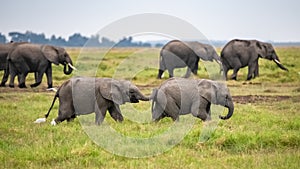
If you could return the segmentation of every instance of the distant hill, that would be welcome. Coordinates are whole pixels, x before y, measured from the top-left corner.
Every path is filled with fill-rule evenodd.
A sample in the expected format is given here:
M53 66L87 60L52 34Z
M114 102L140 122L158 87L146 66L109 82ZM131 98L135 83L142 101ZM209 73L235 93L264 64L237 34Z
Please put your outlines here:
M113 46L118 47L157 47L159 48L165 45L169 40L155 40L143 42L139 41L134 41L134 37L125 37L117 42L115 42L106 37L101 37L97 35L89 37L83 36L79 33L75 33L66 39L52 35L51 38L46 38L44 33L39 34L29 31L24 32L26 33L14 32L9 32L10 40L5 35L0 32L0 43L6 43L10 41L14 41L18 42L19 41L35 43L42 44L49 44L59 46L80 47L84 46L91 47L109 47ZM275 46L300 46L300 42L279 42L267 41ZM209 43L216 47L223 47L229 41L221 40L211 40Z

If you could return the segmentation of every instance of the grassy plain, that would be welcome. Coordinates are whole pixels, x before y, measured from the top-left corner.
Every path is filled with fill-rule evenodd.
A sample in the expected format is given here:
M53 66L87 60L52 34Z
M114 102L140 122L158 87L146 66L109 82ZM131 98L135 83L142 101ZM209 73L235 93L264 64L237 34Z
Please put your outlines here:
M64 122L56 126L50 126L49 122L57 116L58 103L57 101L47 122L39 125L32 122L46 113L52 101L54 93L46 91L46 77L38 88L17 89L0 88L0 168L290 168L299 168L300 162L300 47L278 47L276 50L283 64L288 68L289 72L282 71L274 63L267 60L260 60L260 76L250 82L246 81L247 68L240 70L237 81L230 81L226 82L233 96L235 104L235 112L231 119L224 121L219 121L217 128L206 142L200 144L199 137L205 124L197 119L191 129L182 140L172 148L160 154L144 158L131 158L111 153L91 140L83 128L78 118L73 122ZM150 94L152 89L167 79L167 73L162 81L156 79L158 64L158 57L159 49L153 48L119 48L110 50L91 48L87 49L67 48L78 70L71 76L82 75L86 76L113 77L119 79L125 79L133 81L146 95ZM148 138L160 134L175 124L169 119L164 119L156 124L151 123L150 102L141 102L137 104L127 104L121 107L125 119L124 123L115 123L110 116L106 117L105 122L118 132L126 136ZM58 86L71 77L62 73L62 66L53 66L53 72L54 86ZM197 76L192 78L205 78L214 77L205 71L203 63L199 63L200 68ZM186 69L179 69L174 73L179 76L184 73ZM33 82L33 75L28 76L27 85ZM95 114L85 116L93 123ZM135 147L128 144L129 150L134 151ZM102 129L103 126L90 126ZM119 142L116 147L126 143ZM132 107L139 112L132 112Z

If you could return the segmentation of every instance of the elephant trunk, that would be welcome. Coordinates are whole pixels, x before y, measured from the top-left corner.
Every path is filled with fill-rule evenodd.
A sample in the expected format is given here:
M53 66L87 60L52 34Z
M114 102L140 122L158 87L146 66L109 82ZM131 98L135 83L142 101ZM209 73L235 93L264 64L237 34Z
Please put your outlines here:
M219 118L223 120L227 120L228 119L233 115L234 109L234 105L232 101L230 101L224 106L228 108L228 114L225 116L221 116L220 114Z
M77 70L76 69L72 64L72 62L68 62L70 63L65 63L64 66L64 74L68 75L72 73L73 70ZM67 68L68 66L68 70Z
M145 101L149 101L150 99L150 97L144 96L139 90L137 99L140 100Z
M212 57L218 64L221 64L221 61L219 56L215 51Z
M273 60L277 65L277 66L283 70L288 71L288 69L281 64L279 60L280 59L275 59Z

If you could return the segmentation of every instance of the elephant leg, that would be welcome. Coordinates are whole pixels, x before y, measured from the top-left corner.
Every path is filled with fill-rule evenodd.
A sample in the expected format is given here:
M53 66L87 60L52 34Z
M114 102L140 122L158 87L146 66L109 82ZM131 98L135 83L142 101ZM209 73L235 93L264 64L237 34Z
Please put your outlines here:
M257 61L256 66L254 73L254 78L259 76L259 66Z
M38 72L36 72L34 73L35 81L36 82L37 82L38 74Z
M17 72L13 66L13 64L9 63L10 71L9 69L10 78L9 87L13 88L14 86L14 81L15 77L17 74Z
M192 71L191 70L188 66L187 69L186 74L182 77L186 78L190 77Z
M74 121L74 120L76 117L76 115L74 114L69 118L67 118L67 122L69 122Z
M26 88L25 81L26 77L28 73L26 72L24 73L18 74L19 88Z
M168 100L168 102L166 103L168 103L165 108L165 111L167 115L171 117L173 121L178 121L179 119L179 114L180 110L178 106L177 105L174 100Z
M254 74L257 67L258 62L257 64L258 59L257 61L256 59L256 61L248 65L248 71L247 80L251 80Z
M234 63L233 70L233 74L231 75L231 79L236 80L237 80L237 74L239 70L242 66L241 62L238 60L235 62Z
M120 110L119 105L116 105L116 104L108 108L108 110L111 116L114 120L118 122L122 122L123 121L123 117Z
M10 80L9 87L14 88L14 81L16 74L14 72L12 75L11 73Z
M169 74L169 78L175 77L174 76L174 72L173 74L174 70L175 69L168 69Z
M40 73L39 71L36 82L35 83L30 85L32 87L30 88L36 87L41 84L42 81L43 73Z
M163 74L164 70L159 69L159 70L158 74L157 79L161 79Z
M231 76L232 81L233 80L237 80L237 74L240 68L241 67L235 67L233 70L233 74Z
M192 107L191 108L191 112L193 116L198 118L202 120L203 121L211 120L210 113L210 107L211 103L202 97L200 97L199 102L197 102L193 103Z
M4 72L3 77L1 82L0 87L5 87L5 83L7 82L9 74L9 70L5 69L4 68Z
M52 70L51 63L47 63L49 64L45 67L40 68L36 69L38 70L35 75L36 81L35 83L30 85L32 88L35 87L36 87L41 84L43 76L44 72L45 73L47 74L48 70L52 72ZM52 80L52 77L51 78Z
M229 69L227 67L223 66L223 75L226 80L228 80L228 76L227 78L228 74Z
M53 87L52 84L52 69L51 62L46 70L46 74L47 78L48 88L52 88Z
M99 108L96 103L95 108L95 115L96 113L95 118L95 123L96 125L100 125L103 121L106 115L106 114L108 107L106 106L102 106Z
M198 61L194 63L194 67L191 68L193 74L196 75L197 75L198 68L198 64L199 60L196 60Z

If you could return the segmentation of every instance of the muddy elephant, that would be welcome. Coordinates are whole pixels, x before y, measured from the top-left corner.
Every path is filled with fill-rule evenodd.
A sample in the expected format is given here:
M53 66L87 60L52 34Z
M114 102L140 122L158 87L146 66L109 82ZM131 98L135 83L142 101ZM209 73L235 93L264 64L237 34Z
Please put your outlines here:
M62 84L56 93L51 106L43 121L45 121L49 114L54 104L56 99L59 98L59 108L58 117L51 122L52 125L55 125L65 120L69 121L75 118L76 116L81 115L89 114L95 111L95 123L98 125L102 123L106 115L107 110L115 121L123 122L123 118L119 105L125 104L127 102L134 103L138 103L140 100L145 101L149 101L149 97L144 96L138 88L138 87L133 84L129 81L123 80L116 80L109 78L76 77L66 81Z
M31 87L35 87L41 84L42 80L43 74L46 73L48 85L48 88L52 88L52 62L56 65L60 64L64 65L64 74L68 75L72 73L73 69L74 69L72 61L69 55L64 48L48 45L43 45L27 43L29 44L25 44L19 45L10 52L8 56L8 60L10 76L10 81L9 86L14 88L14 79L18 74L19 84L19 88L26 88L25 81L26 77L28 73L35 72L36 83L30 85Z
M234 104L232 98L228 89L224 83L219 82L210 80L202 79L170 78L161 84L158 88L153 90L152 94L149 99L152 99L152 121L158 121L165 117L171 117L174 121L178 120L180 115L183 115L191 113L193 116L199 118L204 121L211 120L211 112L210 108L212 104L220 105L228 108L228 114L225 116L219 116L219 118L224 120L228 119L233 115L234 109Z
M4 87L6 82L7 82L9 74L9 71L7 59L8 53L12 50L18 45L28 43L26 42L9 42L11 43L0 44L0 70L4 70L4 72L2 80L0 86L3 87Z
M210 45L194 41L185 41L173 40L169 42L161 49L160 53L159 66L159 70L157 78L159 79L163 76L162 75L165 70L168 70L169 74L169 77L173 77L174 73L173 72L175 68L180 68L187 67L187 70L185 75L183 76L186 77L186 78L190 76L191 72L196 75L198 70L198 65L199 59L201 59L205 61L216 61L220 66L221 68L221 62L219 57L214 48Z
M288 71L288 69L281 64L279 59L273 47L270 43L267 43L256 40L246 40L234 39L227 43L221 52L221 60L223 68L225 78L227 79L227 74L230 69L233 69L233 74L231 75L231 79L236 80L239 69L248 66L248 71L247 80L251 80L251 79L256 77L259 76L259 70L258 59L261 58L272 60L282 69L286 71Z

